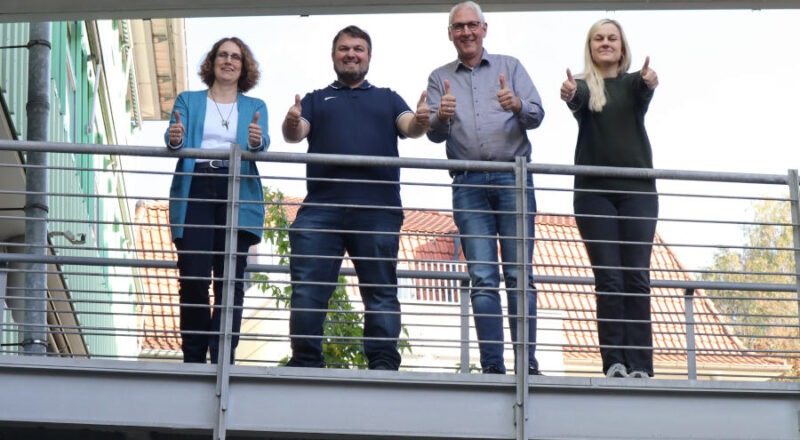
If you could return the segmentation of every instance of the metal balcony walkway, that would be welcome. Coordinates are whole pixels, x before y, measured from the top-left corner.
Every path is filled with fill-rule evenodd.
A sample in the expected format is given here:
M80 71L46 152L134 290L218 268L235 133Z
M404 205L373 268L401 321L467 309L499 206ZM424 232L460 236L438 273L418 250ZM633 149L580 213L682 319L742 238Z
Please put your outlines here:
M515 376L234 366L230 373L229 402L226 413L228 438L423 439L514 439ZM42 358L3 356L0 360L0 432L13 432L28 439L69 438L106 438L111 439L210 438L216 418L216 366L210 365ZM800 440L800 382L730 382L591 378L590 377L530 377L527 430L531 439L657 439Z

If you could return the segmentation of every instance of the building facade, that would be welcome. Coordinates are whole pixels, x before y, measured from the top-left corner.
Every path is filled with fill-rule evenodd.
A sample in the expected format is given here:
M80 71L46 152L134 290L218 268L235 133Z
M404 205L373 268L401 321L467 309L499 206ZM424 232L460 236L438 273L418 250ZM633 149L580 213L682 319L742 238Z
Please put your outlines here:
M185 82L183 31L183 20L89 20L51 23L51 42L48 142L127 145L134 141L144 118L159 119L162 115L161 106L170 106L178 92L171 91ZM56 256L82 257L88 259L131 258L133 244L122 157L108 154L48 153L47 189L48 199L47 253ZM140 290L135 269L100 264L84 266L50 265L47 276L48 323L61 331L49 331L47 352L70 356L135 356L138 351L137 338L130 335L136 327L135 306ZM30 39L28 23L0 23L0 89L2 93L0 117L0 139L27 140L29 127L26 112L28 100L28 72L40 66L29 66L27 46ZM0 164L12 171L3 173L0 204L5 214L0 221L0 243L7 253L22 252L25 246L25 222L24 213L26 180L30 173L24 152L3 151L0 155ZM14 325L23 320L24 264L9 270L8 299L3 319L3 343L18 343ZM167 64L166 74L155 67ZM172 56L169 50L179 52L181 56Z

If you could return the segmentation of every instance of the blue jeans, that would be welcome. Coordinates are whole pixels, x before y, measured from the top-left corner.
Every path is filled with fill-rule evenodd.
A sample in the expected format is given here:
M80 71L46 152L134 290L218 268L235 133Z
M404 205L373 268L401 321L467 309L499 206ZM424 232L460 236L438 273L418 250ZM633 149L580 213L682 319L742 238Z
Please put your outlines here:
M651 323L649 266L658 210L658 199L656 194L576 193L573 203L577 226L582 237L594 272L597 307L598 334L604 374L615 362L625 365L629 371L644 371L653 376L652 328Z
M499 293L500 279L497 244L499 239L508 306L510 332L513 341L517 342L517 303L520 269L517 253L517 194L514 173L469 172L454 176L453 198L454 220L459 230L471 280L471 299L479 345L481 366L484 371L491 368L505 373L502 311ZM536 326L535 318L537 309L536 294L531 268L529 264L523 283L528 296L529 336L529 350L528 367L538 369L538 363L535 357ZM528 264L532 262L536 204L531 174L527 176L526 191L528 213L526 217Z
M366 312L364 318L364 351L371 369L379 368L398 370L401 360L397 345L401 327L399 302L397 296L397 259L403 215L401 211L381 208L353 208L302 206L292 225L289 234L291 250L290 270L292 285L290 327L292 354L288 366L325 367L322 349L323 325L331 296L336 286L345 250L351 259L358 277L360 292Z
M189 363L205 363L209 350L211 362L217 363L218 354L221 308L223 301L223 281L225 257L225 231L223 227L226 223L227 178L228 168L197 170L205 174L193 176L191 186L188 203L183 237L174 241L178 251L177 266L179 271L180 323L182 341L183 361ZM249 247L259 241L258 237L239 229L236 262L234 291L232 331L233 332L230 363L234 362L242 319L244 295L243 281ZM209 287L213 271L214 309L209 308Z

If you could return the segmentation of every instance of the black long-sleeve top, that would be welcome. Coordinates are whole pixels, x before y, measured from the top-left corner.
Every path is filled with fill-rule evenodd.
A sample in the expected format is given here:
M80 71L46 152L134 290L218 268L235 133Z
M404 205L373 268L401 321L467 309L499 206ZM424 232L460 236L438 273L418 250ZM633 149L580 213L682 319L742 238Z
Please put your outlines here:
M576 80L578 88L573 99L568 105L579 125L579 130L575 154L575 164L620 167L653 168L652 151L644 123L644 117L654 93L649 89L638 72L626 73L614 78L605 79L607 102L601 112L591 111L588 106L589 98L589 88L584 80ZM655 191L655 179L635 179L583 176L575 176L575 189L597 189L639 191Z

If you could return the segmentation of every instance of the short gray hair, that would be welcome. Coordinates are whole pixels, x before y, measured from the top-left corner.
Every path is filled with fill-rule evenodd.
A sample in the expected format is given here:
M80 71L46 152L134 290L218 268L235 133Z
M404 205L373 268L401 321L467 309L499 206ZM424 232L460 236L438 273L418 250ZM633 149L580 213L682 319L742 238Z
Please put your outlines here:
M482 11L480 5L473 1L464 1L453 6L450 11L449 16L449 20L448 25L452 24L452 20L454 15L457 10L464 8L469 8L474 10L477 14L482 24L486 22Z

